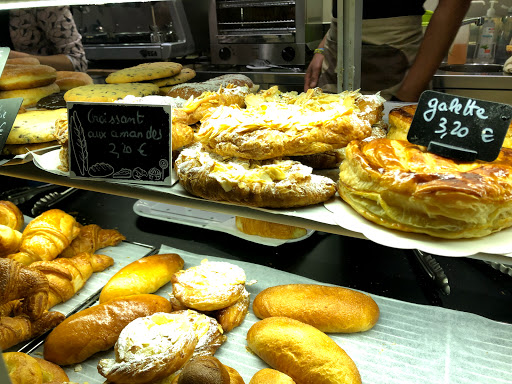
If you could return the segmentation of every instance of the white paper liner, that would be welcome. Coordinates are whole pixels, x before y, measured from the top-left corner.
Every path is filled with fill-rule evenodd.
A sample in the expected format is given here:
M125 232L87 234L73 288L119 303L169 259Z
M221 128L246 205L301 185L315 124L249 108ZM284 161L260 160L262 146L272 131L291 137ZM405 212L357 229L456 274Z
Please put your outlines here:
M349 231L361 234L370 240L382 245L399 249L419 249L440 256L452 256L457 257L474 255L479 253L496 254L512 257L512 227L482 238L464 239L448 239L434 238L427 235L410 233L388 229L366 220L337 195L326 203L294 209L283 209L277 210L258 208L256 209L270 213L302 218L330 225L336 225ZM67 175L56 168L60 162L58 155L59 150L54 150L40 155L34 153L34 164L43 170L56 174ZM199 200L205 200L191 195L177 182L172 188L159 186L143 186L147 189L169 193L181 197ZM230 203L216 202L221 205Z
M400 249L419 249L436 255L445 256L469 256L481 252L506 255L512 252L512 227L481 238L463 239L450 239L434 238L428 235L404 232L390 229L376 224L366 219L360 215L337 195L337 198L332 200L324 205L332 214L338 225L344 228L361 233L370 240L382 245Z
M312 235L314 231L309 229L303 237L295 239L277 239L245 234L237 229L234 216L221 213L212 212L173 205L160 203L144 200L138 200L133 207L134 212L140 216L191 226L222 232L256 243L269 246L279 246L286 243L290 243L304 240Z
M493 321L477 315L438 307L414 304L378 296L371 295L380 307L380 319L374 328L364 333L346 334L328 334L332 339L345 350L357 365L364 383L393 384L399 383L416 384L462 384L473 383L502 384L510 382L512 341L512 325ZM318 283L313 280L267 267L239 261L216 258L211 256L194 254L163 245L159 253L178 253L185 261L185 269L197 265L205 258L211 261L226 261L244 268L248 281L256 279L256 283L247 287L252 302L257 294L267 287L283 284L298 283ZM251 309L241 325L227 334L229 340L219 348L215 355L222 363L236 369L247 384L256 371L269 366L247 349L246 336L248 330L257 320ZM112 349L93 356L80 364L64 367L71 381L93 384L102 384L105 380L97 371L97 364L100 358L115 358ZM165 297L172 289L169 283L156 293ZM32 353L39 358L42 354L42 346Z

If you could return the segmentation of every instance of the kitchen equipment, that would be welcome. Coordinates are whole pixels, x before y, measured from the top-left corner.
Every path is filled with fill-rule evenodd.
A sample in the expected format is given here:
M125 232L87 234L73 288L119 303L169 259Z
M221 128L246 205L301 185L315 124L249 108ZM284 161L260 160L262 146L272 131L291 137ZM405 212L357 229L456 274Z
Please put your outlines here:
M271 63L267 60L261 59L255 59L257 60L253 60L250 64L245 67L252 70L263 70L273 68L283 69L290 70L297 72L301 71L301 69L300 68L292 67L288 67L277 65Z
M307 43L318 42L323 38L322 16L323 11L322 2L314 0L210 0L209 19L211 62L215 64L231 64L246 65L257 59L264 59L275 65L305 65L306 59Z
M76 6L72 7L73 13L77 27L82 36L83 43L86 54L88 60L164 60L187 55L195 52L195 45L181 0L170 0L166 1L120 3Z
M47 210L52 208L56 204L72 194L79 189L71 187L62 192L52 192L44 196L36 202L31 210L32 216L37 216Z
M36 196L41 193L49 191L60 187L59 185L51 184L43 184L38 186L32 187L34 186L22 187L8 190L0 194L0 200L7 200L11 202L16 205L22 204L28 201Z

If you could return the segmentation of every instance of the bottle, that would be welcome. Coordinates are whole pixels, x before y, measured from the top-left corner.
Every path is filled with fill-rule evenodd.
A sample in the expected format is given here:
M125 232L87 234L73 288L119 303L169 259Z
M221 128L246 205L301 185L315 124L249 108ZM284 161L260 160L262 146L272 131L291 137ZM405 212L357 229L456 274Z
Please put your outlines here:
M494 17L496 13L494 8L494 4L498 1L492 0L490 2L490 7L487 11L487 16L484 23L480 28L480 33L477 39L476 47L474 57L474 63L494 63L495 55L496 42L495 35L496 25L492 18Z

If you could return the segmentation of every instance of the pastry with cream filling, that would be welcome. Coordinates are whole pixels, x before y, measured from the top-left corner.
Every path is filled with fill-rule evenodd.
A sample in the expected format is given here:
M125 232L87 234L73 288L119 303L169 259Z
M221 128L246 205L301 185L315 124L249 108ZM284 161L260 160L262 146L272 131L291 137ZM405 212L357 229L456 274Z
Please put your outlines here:
M446 158L427 152L426 148L405 141L384 138L367 142L353 141L346 148L344 161L340 165L338 191L343 200L368 220L385 227L402 231L428 234L435 237L451 239L482 237L512 226L512 150L504 147L495 161L491 162L480 161L466 162Z
M249 160L238 158L224 158L213 153L202 150L198 143L182 150L175 163L175 168L181 185L192 195L215 201L223 201L250 206L274 208L286 208L312 205L326 201L335 194L335 183L327 177L312 174L312 169L296 161L276 159L263 161Z

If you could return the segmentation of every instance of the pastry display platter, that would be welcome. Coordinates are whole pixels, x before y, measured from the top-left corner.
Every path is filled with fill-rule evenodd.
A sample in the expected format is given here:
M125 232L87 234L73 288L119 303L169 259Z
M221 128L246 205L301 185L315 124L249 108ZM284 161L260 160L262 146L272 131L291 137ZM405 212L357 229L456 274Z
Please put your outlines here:
M510 379L510 362L508 357L512 348L512 325L494 321L469 313L431 306L414 304L384 297L371 295L380 307L380 318L375 327L368 332L349 334L329 334L331 338L346 351L356 364L365 383L389 384L404 381L409 384L438 383L461 384L471 382L484 382L488 384L501 384ZM313 280L271 268L246 262L218 258L203 254L197 254L162 245L158 253L178 253L185 261L185 269L197 265L204 259L211 261L227 261L243 268L251 284L246 287L250 293L251 302L258 293L270 286L292 283L319 283ZM247 349L246 334L250 327L258 320L251 309L241 325L227 334L229 340L219 348L215 355L222 363L236 369L247 384L257 370L268 367L265 363ZM100 358L113 358L115 353L113 349L93 355L82 363L63 367L71 380L79 383L102 384L105 380L97 371L97 364ZM172 288L169 283L155 293L167 298ZM37 357L42 357L43 345L37 345L29 353Z
M512 255L512 227L482 238L464 239L440 239L421 234L410 233L393 230L377 225L363 218L348 205L342 201L340 197L336 196L327 203L313 207L307 207L276 212L272 210L254 208L250 210L267 213L271 213L274 220L279 216L285 216L289 220L285 224L300 226L350 236L365 238L385 246L401 249L418 249L440 256L463 257L471 257L491 261L508 262ZM160 187L140 186L134 187L142 195L145 190L165 195L165 200L172 204L173 196L182 198L181 202L186 201L206 203L205 210L225 213L233 215L232 209L228 211L223 209L235 207L225 203L209 202L195 197L187 193L178 183L170 187ZM67 176L67 173L58 170L57 166L60 162L57 149L41 154L33 154L33 161L37 168L54 175ZM308 226L301 223L300 218L310 220L313 224L319 223L321 227ZM95 185L115 184L106 181L96 183ZM299 219L295 224L294 218Z

